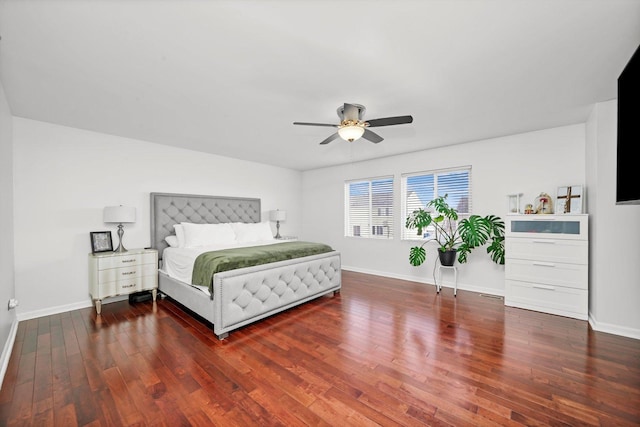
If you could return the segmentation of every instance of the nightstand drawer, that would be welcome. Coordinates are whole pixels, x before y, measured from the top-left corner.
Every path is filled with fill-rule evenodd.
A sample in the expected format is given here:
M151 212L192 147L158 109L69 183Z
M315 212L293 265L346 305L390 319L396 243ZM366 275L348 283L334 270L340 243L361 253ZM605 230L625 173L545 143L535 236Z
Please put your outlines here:
M98 286L97 294L92 296L96 299L101 299L112 296L127 294L135 292L157 288L157 276L145 276L123 280L116 282L114 281L102 283Z
M511 259L505 265L505 278L511 280L515 280L552 285L564 286L579 289L587 289L588 277L588 267L584 264L573 264L554 262Z
M153 264L144 264L142 265L136 265L120 268L115 268L103 270L99 270L98 275L98 279L99 283L103 283L107 282L134 279L139 277L152 275L157 272L157 267Z
M510 280L506 280L506 288L505 305L510 306L534 310L586 320L588 313L588 291L584 289L569 288L560 286L544 285L537 283L523 282Z
M522 259L542 261L549 261L567 263L584 264L588 264L588 242L583 240L568 240L554 239L532 238L512 238L505 241L505 255L509 260L516 259Z
M147 289L151 289L157 287L157 276L141 276L143 277L132 278L125 280L118 281L115 286L117 286L116 291L117 294L127 294Z
M92 297L96 299L100 300L107 297L113 296L117 294L117 284L114 280L113 282L106 282L95 286Z
M146 264L155 264L157 255L154 251L150 253L140 253L126 254L99 258L98 265L98 269L101 270L124 267L133 265Z

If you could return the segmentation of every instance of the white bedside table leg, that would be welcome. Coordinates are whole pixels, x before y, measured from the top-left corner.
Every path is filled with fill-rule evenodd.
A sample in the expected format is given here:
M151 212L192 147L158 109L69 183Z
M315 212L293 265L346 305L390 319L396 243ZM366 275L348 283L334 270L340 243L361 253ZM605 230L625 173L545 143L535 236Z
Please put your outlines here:
M101 300L96 300L95 303L96 312L99 316L101 313Z
M157 294L157 289L153 289L152 292L152 296L153 302L156 302Z

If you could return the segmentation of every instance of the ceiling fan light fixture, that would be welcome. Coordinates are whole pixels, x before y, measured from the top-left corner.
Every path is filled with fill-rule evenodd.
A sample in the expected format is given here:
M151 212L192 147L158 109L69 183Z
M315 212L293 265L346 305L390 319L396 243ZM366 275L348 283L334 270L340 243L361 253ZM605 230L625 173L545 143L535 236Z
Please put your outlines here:
M341 138L346 141L352 142L360 138L364 134L365 130L363 125L356 122L351 122L347 123L343 123L339 128L338 133Z
M337 128L337 132L335 132L321 142L320 145L325 145L336 139L340 138L348 142L352 142L361 138L365 139L375 144L382 142L384 138L374 132L367 129L370 127L379 127L412 123L414 118L409 115L363 120L365 107L359 104L355 104L343 103L345 104L337 109L337 114L341 120L338 125L325 123L293 122L294 125L317 126Z

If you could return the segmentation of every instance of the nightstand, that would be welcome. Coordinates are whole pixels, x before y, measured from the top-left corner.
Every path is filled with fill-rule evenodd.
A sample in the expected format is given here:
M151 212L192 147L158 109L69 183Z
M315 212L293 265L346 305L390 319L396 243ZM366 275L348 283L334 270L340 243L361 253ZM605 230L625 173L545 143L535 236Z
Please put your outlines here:
M89 254L89 286L90 294L95 304L97 314L101 313L102 299L119 295L125 295L146 290L151 290L154 302L156 301L158 282L158 254L156 249L133 249L126 252L110 252Z

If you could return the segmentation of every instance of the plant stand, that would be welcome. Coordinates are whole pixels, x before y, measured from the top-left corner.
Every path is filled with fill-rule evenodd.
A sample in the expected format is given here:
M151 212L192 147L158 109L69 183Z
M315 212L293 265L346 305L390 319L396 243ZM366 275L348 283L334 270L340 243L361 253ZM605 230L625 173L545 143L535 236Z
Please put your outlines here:
M438 263L437 270L437 281L436 278L436 274L434 274L434 280L436 287L437 294L438 292L439 294L442 287L442 269L446 269L453 270L454 276L454 297L457 296L457 266L446 266Z

